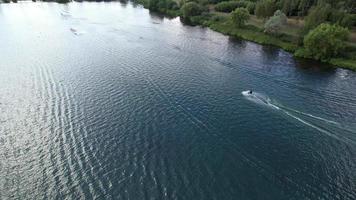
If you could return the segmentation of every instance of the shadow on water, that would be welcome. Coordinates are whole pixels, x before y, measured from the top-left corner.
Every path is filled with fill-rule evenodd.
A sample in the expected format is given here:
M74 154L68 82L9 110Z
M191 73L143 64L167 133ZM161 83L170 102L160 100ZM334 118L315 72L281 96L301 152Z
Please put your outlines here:
M305 70L309 70L317 72L336 72L336 67L330 64L320 62L315 60L302 58L295 58L295 67L301 69Z
M184 25L191 26L195 26L197 25L193 23L190 19L191 18L186 18L180 17L180 22Z
M162 23L164 19L166 16L162 14L156 12L150 11L149 12L149 16L152 22L153 23L158 24Z
M120 4L122 8L126 8L128 4L128 0L119 0Z
M228 38L229 44L232 44L234 48L235 47L241 49L242 49L246 48L247 44L248 41L240 39L235 37L229 36Z
M130 1L130 3L131 3L133 8L143 7L143 5L138 3L134 1Z
M171 19L176 18L168 15L153 11L149 10L149 15L152 19L152 17L157 18L159 18L163 20L164 18Z
M253 48L255 48L257 53L258 51L264 63L270 63L263 66L269 68L273 69L275 61L283 59L285 57L292 57L293 65L295 68L305 72L314 72L318 73L323 72L331 75L338 71L336 67L330 64L310 59L300 58L294 57L292 53L287 52L277 47L269 45L262 45L252 42L233 37L229 37L229 46L233 47L235 51L236 50L243 51L250 46L249 43L255 44Z
M261 49L263 53L262 56L263 54L263 60L268 61L273 60L279 57L279 52L280 54L281 49L278 48L273 46L269 46L263 45L261 48Z

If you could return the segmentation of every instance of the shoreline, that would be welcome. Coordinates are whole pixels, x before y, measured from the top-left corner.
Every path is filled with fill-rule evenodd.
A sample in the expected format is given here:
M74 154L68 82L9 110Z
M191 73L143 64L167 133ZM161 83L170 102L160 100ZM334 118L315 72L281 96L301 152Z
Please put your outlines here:
M190 17L190 23L183 23L191 26L198 26L210 28L212 30L220 33L225 35L252 42L263 45L271 45L284 50L292 54L294 58L307 59L325 64L330 65L334 68L340 68L349 70L356 71L356 60L351 59L342 57L332 58L329 61L325 62L312 58L304 57L297 56L295 53L297 50L303 48L294 41L286 41L272 35L264 33L262 30L255 26L251 25L247 25L243 28L238 28L234 26L230 19L226 17L223 17L210 13L209 12L210 16L202 16L202 15ZM153 11L148 8L146 4L145 0L136 0L133 2L141 5L150 12L154 12L170 18L181 17L181 14L179 10L171 10L167 9L159 11ZM220 20L214 20L214 16L216 18L222 17ZM292 40L296 40L296 38L288 38L288 39ZM288 36L284 35L287 38Z
M322 62L322 61L311 58L300 57L295 55L295 52L301 47L297 45L290 42L284 41L276 37L269 35L257 30L252 30L248 28L236 28L232 26L227 22L223 23L215 22L210 24L198 23L192 25L196 25L209 28L214 31L221 33L225 35L234 37L252 42L263 45L271 45L282 49L293 54L293 57L297 58L308 59L333 66L335 68L340 68L349 70L356 71L356 60L353 60L341 57L337 58L333 58L326 62ZM181 16L176 16L179 17Z
M201 24L198 25L201 26L207 27L214 31L221 33L225 35L230 36L263 45L271 45L277 47L293 54L293 57L298 58L304 59L308 59L319 62L325 64L331 65L335 68L340 68L349 70L356 71L356 61L354 60L343 58L342 57L338 58L331 58L328 62L324 62L311 58L300 57L295 55L295 53L300 47L292 43L289 43L278 38L261 32L254 32L248 29L238 29L225 31L219 25L213 24L209 26L205 26Z

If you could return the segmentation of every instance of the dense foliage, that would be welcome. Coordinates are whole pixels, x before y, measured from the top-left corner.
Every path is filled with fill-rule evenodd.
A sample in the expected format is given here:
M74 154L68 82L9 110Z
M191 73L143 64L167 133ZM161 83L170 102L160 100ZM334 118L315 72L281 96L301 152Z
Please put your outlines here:
M202 9L201 8L197 3L193 2L187 2L189 3L185 3L182 7L181 9L182 11L182 17L186 19L190 17L200 15L202 13Z
M275 0L276 4L278 5L281 10L289 16L306 16L308 13L309 9L315 6L323 4L329 4L333 9L338 10L344 10L349 13L356 13L356 1L354 0Z
M306 33L312 29L323 23L328 22L340 25L341 26L348 27L352 26L354 20L352 15L347 13L345 10L336 10L332 8L331 4L320 4L316 6L311 8L308 15L305 19L304 33L305 32Z
M174 10L178 9L178 6L176 2L172 0L149 0L148 3L148 8L153 11L157 11L164 12L167 10Z
M71 2L71 0L43 0L41 1L50 2L54 2L52 1L59 3L64 3L62 4L67 3Z
M246 8L248 10L250 14L254 14L255 13L256 3L254 2L248 2Z
M10 3L12 1L10 0L4 0L0 1L1 4L1 2L5 3ZM13 3L17 3L19 1L16 0L12 0Z
M71 1L69 0L58 0L55 2L62 3L67 3Z
M237 8L241 8L240 7L246 8L248 4L248 2L244 1L226 1L216 4L215 9L217 11L223 12L227 12L229 13L233 11Z
M310 57L319 60L326 61L333 57L337 56L345 47L345 41L347 40L349 32L348 29L335 24L333 25L327 24L325 23L320 25L316 28L308 33L304 39L304 43L305 51L301 53L306 55L301 55L305 57Z
M245 25L246 22L249 18L250 17L249 12L246 8L237 8L236 10L231 13L232 20L237 27L241 27Z
M272 0L262 0L257 3L255 13L257 17L262 18L266 18L272 16L277 9L277 7L276 3Z

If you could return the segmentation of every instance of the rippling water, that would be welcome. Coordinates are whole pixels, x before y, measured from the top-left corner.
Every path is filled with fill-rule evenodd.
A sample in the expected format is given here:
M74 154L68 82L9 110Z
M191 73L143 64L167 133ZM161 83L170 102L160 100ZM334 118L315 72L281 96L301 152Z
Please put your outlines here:
M141 7L130 4L110 3L72 3L65 5L50 3L21 3L0 6L0 199L75 199L79 198L120 199L348 199L356 199L356 73L342 69L320 70L318 64L295 60L290 54L278 49L232 39L207 29L182 25L178 19L165 19L150 13ZM252 96L242 92L248 89L255 91Z

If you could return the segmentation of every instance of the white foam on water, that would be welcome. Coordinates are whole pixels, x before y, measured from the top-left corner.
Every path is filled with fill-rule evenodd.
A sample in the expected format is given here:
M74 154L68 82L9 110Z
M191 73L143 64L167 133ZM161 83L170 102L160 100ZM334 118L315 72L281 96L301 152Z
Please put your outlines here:
M306 116L316 119L329 123L339 125L339 123L334 121L330 120L320 117L307 113L297 110L284 106L276 102L275 103L268 97L267 96L260 93L254 92L251 94L250 95L249 91L243 91L242 93L246 98L255 102L263 103L264 104L271 107L279 110L283 110L285 112L289 111L288 112L288 113L293 112Z
M290 108L280 105L283 108L290 111L306 116L322 121L332 124L339 125L340 123L330 120L320 117L307 113L297 110Z
M287 111L285 111L283 110L284 113L300 122L321 132L333 138L345 143L349 144L351 143L355 145L356 143L356 142L348 138L344 137L340 138L342 137L337 136L337 135L330 132L317 126L310 123L294 115Z

